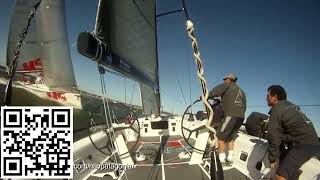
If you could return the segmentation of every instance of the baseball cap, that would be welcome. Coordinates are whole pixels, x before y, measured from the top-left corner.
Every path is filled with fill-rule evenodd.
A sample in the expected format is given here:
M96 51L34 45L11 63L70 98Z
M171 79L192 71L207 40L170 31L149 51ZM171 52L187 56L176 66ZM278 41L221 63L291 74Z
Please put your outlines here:
M237 80L237 78L235 74L230 73L230 74L225 75L223 79L224 80L228 78L235 80Z

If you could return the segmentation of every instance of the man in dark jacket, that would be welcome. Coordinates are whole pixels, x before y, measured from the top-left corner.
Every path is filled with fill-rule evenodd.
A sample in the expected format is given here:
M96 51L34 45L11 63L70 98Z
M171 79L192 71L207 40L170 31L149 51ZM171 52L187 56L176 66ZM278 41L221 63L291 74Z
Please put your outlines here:
M233 159L234 139L235 139L237 132L242 124L244 119L246 107L246 97L244 91L236 84L237 78L234 74L227 74L223 79L225 82L217 86L212 89L209 94L209 98L212 99L215 97L221 97L221 104L223 108L224 113L224 117L221 123L217 129L218 145L219 158L221 163L225 163L226 160L232 163ZM228 155L226 158L225 149L226 144L228 147Z
M299 107L286 100L287 96L284 88L279 85L273 85L268 88L267 99L268 105L271 107L268 128L268 141L269 145L268 150L271 168L276 168L276 178L280 180L287 179L291 180L298 179L299 175L299 168L313 156L317 156L320 151L319 141L315 130L312 125L311 121L301 112ZM280 148L283 144L287 145L288 149L285 155L281 154Z

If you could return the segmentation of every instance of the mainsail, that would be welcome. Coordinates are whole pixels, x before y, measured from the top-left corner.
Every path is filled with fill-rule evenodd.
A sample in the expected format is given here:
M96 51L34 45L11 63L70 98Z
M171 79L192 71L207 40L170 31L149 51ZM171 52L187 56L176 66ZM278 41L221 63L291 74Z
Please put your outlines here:
M74 73L69 50L67 33L66 29L65 8L64 0L42 0L41 4L37 11L34 19L32 20L31 25L23 45L22 44L17 67L17 71L29 76L23 76L22 81L29 81L31 84L37 76L43 76L45 84L52 90L61 91L71 91L76 85ZM19 34L25 24L31 9L35 2L35 0L17 0L12 16L10 26L7 53L7 65L9 65L14 56L14 52L19 38Z
M80 34L78 41L78 51L84 55L96 60L100 63L140 82L140 88L144 115L156 114L160 112L160 101L159 84L156 35L155 1L156 0L100 0L98 10L95 29L93 37L87 34Z

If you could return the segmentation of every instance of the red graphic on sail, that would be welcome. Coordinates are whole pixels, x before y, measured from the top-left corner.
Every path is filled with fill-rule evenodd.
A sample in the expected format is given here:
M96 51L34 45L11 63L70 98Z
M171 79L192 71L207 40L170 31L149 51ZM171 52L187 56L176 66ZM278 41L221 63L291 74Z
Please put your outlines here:
M47 92L47 95L48 97L56 100L60 100L67 101L67 99L64 95L64 93L52 92Z
M25 74L30 73L36 73L36 71L41 71L43 70L42 63L40 58L35 58L37 59L28 60L30 61L25 62L22 64L23 68L22 70L26 72L24 72ZM30 76L24 75L22 77L22 81L25 82L32 84L36 83L35 82L35 79Z
M42 65L41 60L40 58L36 58L36 59L31 60L24 63L23 64L23 70L27 71L42 70Z

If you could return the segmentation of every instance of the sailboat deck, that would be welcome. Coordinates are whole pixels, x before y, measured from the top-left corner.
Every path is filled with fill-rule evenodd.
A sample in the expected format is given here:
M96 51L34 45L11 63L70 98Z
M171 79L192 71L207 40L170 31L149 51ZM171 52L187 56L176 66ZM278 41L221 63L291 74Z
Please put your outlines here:
M142 137L135 148L135 150L151 154L146 156L150 159L136 163L136 167L133 169L128 169L125 174L123 174L121 179L125 179L138 180L144 180L177 179L179 178L189 180L193 179L206 180L210 180L210 174L200 165L189 165L188 162L191 158L181 159L177 155L182 152L186 153L188 151L193 152L181 136L166 136L162 137L161 142L159 136L156 137ZM33 102L40 101L39 98L20 88L18 93L14 87L15 100L22 100L17 103L28 102ZM233 179L249 179L235 168L227 168L224 172L224 180ZM108 170L98 170L88 177L88 179L112 179L111 176L98 177L93 175L101 173L104 173ZM81 138L87 136L87 129L83 129L82 133L75 133L74 141L76 141ZM87 176L84 171L83 173L77 174L80 179ZM79 121L76 125L82 124L82 126L87 125L87 122ZM103 159L102 154L98 153L99 157L95 157L92 159ZM83 116L83 114L76 114L76 116ZM0 86L3 91L5 86ZM101 145L98 141L94 143ZM86 119L84 118L80 118L79 120ZM163 160L160 159L162 155Z
M159 137L149 138L143 138L136 147L137 147L136 152L139 152L145 155L146 159L147 160L143 161L137 162L137 166L141 165L142 166L154 165L159 164L164 164L166 165L178 163L181 164L188 162L190 159L190 155L189 157L188 152L190 152L190 148L183 143L184 140L179 136L170 137L166 136L165 136L161 138L161 142ZM179 154L183 154L181 153L185 154L186 158L179 158ZM160 160L163 159L163 161Z
M122 178L120 179L130 179L137 180L143 179L147 180L178 179L185 179L190 180L192 179L207 180L211 179L210 174L204 166L199 164L189 165L190 156L186 155L186 158L181 159L178 154L187 154L193 151L191 149L187 144L182 138L181 136L162 136L160 142L160 137L145 137L140 140L134 150L135 152L139 152L145 155L145 161L136 161L136 167L132 169L127 169L125 173L121 174ZM229 166L224 172L224 176L226 180L230 179L248 179L236 169ZM110 170L98 170L91 176L87 179L112 179L112 177L108 175L104 176L99 173L103 173L110 172ZM133 160L136 160L135 155L132 155Z

